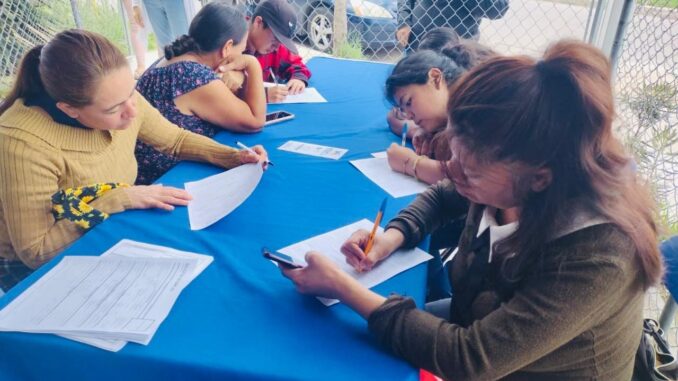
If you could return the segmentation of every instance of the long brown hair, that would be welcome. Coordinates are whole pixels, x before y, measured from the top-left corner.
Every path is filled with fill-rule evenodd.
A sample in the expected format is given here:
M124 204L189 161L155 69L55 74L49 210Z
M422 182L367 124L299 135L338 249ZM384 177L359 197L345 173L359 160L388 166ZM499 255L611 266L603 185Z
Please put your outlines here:
M534 167L546 167L552 171L553 181L545 191L529 193L524 200L517 232L496 246L502 253L519 253L507 260L509 272L518 277L529 260L526 255L537 253L556 231L555 217L575 199L583 200L593 209L617 226L633 241L647 288L661 279L663 266L658 247L654 204L649 192L633 171L630 158L612 132L614 105L611 82L611 67L602 52L584 43L572 41L563 41L550 46L540 61L524 56L494 58L474 68L458 81L452 90L448 106L451 134L461 139L462 143L482 159L524 163Z
M17 99L38 96L45 93L56 101L61 101L76 107L86 106L91 103L96 89L101 78L108 73L129 64L127 60L117 47L104 37L96 33L78 29L72 29L58 33L48 44L34 47L25 54L20 64L14 85L9 94L0 106L0 115L4 113Z

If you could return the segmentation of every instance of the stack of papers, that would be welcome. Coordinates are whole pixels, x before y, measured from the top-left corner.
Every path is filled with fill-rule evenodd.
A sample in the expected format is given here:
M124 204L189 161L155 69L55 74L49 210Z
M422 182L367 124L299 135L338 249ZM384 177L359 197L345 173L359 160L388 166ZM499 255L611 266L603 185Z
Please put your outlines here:
M129 341L145 345L149 343L159 326L168 314L182 290L212 261L212 257L127 240L123 240L99 257L87 256L68 256L3 309L0 313L0 331L12 331L55 334L112 351L118 351Z
M371 271L359 273L346 262L346 258L341 252L341 247L351 234L360 229L371 231L374 222L365 219L329 232L283 248L278 251L293 258L295 263L306 265L305 254L310 250L318 251L330 259L345 272L352 276L367 288L371 288L404 271L432 258L429 254L418 248L407 250L399 250L393 253L385 260L379 263ZM318 297L320 301L327 306L335 304L338 300ZM380 226L377 234L382 234L383 230Z
M389 193L392 197L396 198L420 193L427 189L429 185L421 182L412 177L399 172L393 171L388 164L388 159L385 157L370 158L350 161L356 168L385 191ZM378 152L372 155L380 155Z

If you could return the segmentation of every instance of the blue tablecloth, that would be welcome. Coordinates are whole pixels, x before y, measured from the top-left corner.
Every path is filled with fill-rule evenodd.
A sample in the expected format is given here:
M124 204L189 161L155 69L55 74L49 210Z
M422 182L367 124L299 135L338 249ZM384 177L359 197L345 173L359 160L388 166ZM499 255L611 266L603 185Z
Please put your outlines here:
M262 245L277 249L364 218L373 219L385 192L361 174L347 161L367 157L372 152L381 151L400 139L388 131L384 118L389 105L383 100L383 83L392 66L383 64L314 57L308 64L313 74L312 83L330 103L271 106L271 110L284 109L297 115L294 120L267 127L262 133L253 135L218 134L217 140L230 145L237 139L249 145L264 144L276 166L270 168L251 197L230 215L205 230L190 231L186 207L169 213L160 211L129 211L115 215L88 233L63 254L68 255L98 255L123 238L212 255L215 261L182 292L171 312L147 347L129 343L121 352L113 353L50 335L11 333L0 333L0 380L83 380L215 379L282 380L417 380L417 370L378 347L367 331L366 322L343 304L325 307L314 298L299 294L271 263L261 258L260 249ZM413 296L419 305L423 304L426 266L420 265L378 286L375 290L384 295L394 292ZM278 147L289 139L350 149L348 153L338 161L279 151ZM181 163L158 181L164 184L183 187L183 183L221 172L218 168L199 163ZM59 257L39 270L0 299L1 308L54 265ZM383 224L412 200L407 197L389 200Z

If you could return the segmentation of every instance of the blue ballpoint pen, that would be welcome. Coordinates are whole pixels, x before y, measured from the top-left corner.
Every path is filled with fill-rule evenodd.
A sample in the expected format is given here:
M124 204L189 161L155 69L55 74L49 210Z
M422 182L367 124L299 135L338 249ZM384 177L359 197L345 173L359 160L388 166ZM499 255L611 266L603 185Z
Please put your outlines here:
M406 145L408 126L407 121L405 124L404 122L402 133L402 137L401 146L405 146Z
M257 155L257 153L253 150L239 141L236 141L236 145L241 148L253 154ZM271 161L267 161L267 165L268 164L272 166L274 165Z

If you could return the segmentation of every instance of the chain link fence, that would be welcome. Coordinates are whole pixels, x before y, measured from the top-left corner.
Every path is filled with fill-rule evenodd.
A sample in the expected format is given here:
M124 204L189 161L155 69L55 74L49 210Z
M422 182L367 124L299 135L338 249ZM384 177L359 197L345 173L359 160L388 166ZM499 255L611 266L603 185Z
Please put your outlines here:
M101 33L112 41L125 53L129 52L123 21L117 0L0 0L0 99L8 92L12 82L14 73L24 53L33 46L47 42L54 34L62 30L76 27L76 19L79 27Z
M406 24L411 30L408 40L412 49L424 32L438 26L452 27L465 37L476 39L500 53L539 55L549 43L566 37L589 41L595 30L602 27L601 10L607 2L601 0L288 0L298 12L299 24L296 37L301 55L306 59L320 55L331 55L348 58L395 62L405 53L395 33ZM678 234L678 95L678 0L639 0L626 30L622 51L616 63L615 87L618 98L618 120L616 128L635 155L639 171L651 180L666 231L665 236ZM19 59L28 48L46 41L57 31L75 26L77 18L81 27L102 33L124 50L129 53L123 17L118 0L0 0L0 98L6 92ZM650 291L646 300L646 315L657 318L667 296L666 289ZM234 4L250 15L259 0L230 0ZM675 351L678 346L678 331L675 324L668 334ZM338 23L345 27L345 37L335 38Z
M634 154L639 169L651 182L665 228L664 237L678 235L678 28L678 0L640 0L636 5L632 19L627 27L622 51L617 63L615 90L618 98L617 107L619 116L617 129ZM645 305L645 315L657 319L665 302L670 295L664 287L649 291ZM678 348L678 321L674 320L671 329L666 332L674 353Z

